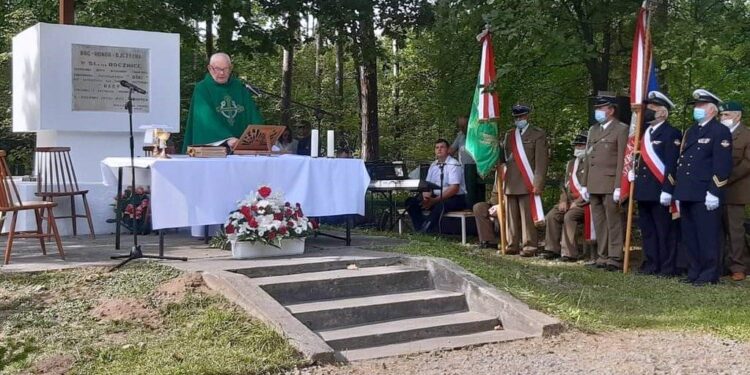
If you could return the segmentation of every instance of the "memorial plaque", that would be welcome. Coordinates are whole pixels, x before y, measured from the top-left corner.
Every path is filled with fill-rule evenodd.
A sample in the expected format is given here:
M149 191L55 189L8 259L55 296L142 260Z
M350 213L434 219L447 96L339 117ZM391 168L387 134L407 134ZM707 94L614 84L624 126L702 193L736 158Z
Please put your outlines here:
M125 108L129 90L119 84L121 80L126 80L148 91L149 87L149 49L76 44L72 44L72 105L73 111L128 112ZM133 112L138 113L149 113L149 94L144 95L133 93Z

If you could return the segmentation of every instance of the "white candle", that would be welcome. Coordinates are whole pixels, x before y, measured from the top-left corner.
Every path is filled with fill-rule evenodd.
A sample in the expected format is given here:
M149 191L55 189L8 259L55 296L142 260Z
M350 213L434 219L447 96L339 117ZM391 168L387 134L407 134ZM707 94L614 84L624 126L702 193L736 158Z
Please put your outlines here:
M331 158L335 157L335 149L334 144L335 146L334 139L334 130L328 130L327 133L327 157Z
M319 147L319 130L315 129L314 128L311 132L311 147L310 151L311 153L310 157L318 157Z

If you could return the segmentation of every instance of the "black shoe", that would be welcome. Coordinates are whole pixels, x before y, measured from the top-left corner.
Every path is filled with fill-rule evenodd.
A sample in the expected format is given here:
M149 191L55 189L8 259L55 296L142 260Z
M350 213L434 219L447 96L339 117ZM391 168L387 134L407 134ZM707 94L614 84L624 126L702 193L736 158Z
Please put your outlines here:
M701 287L710 285L714 285L718 284L718 281L696 281L691 284L696 287Z
M606 265L604 264L600 264L595 262L585 263L585 267L593 269L601 269L606 268Z
M687 277L683 278L680 278L679 281L680 283L689 284L693 284L694 282L695 281Z
M560 258L560 254L555 253L550 251L543 251L540 256L544 259L549 260L553 260L555 259Z
M523 250L518 254L522 257L534 257L536 254L537 253L533 250Z
M613 272L617 272L622 271L622 268L614 265L609 264L605 266L606 271Z
M568 263L577 262L578 259L571 257L565 256L561 256L559 259L560 262L564 262Z
M480 244L480 248L487 249L493 248L495 249L499 246L495 243L491 243L487 241L482 241Z
M428 233L429 230L431 225L431 221L425 221L419 229L418 231L422 233Z

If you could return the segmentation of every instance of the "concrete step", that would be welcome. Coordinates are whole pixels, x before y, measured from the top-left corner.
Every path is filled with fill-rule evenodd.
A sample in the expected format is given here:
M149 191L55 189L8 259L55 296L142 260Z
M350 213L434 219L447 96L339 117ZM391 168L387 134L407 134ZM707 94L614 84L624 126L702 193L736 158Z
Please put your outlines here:
M295 317L312 330L321 330L347 326L419 316L443 314L468 310L465 297L462 293L439 290L426 290L421 291L342 299L319 301L289 305L285 306Z
M336 355L338 361L348 362L371 359L405 355L417 353L460 348L493 343L503 342L527 338L529 337L528 333L511 330L494 330L470 334L446 337L439 337L387 345L350 350L338 351Z
M433 285L428 270L396 265L394 266L357 268L352 270L346 269L256 278L252 280L280 303L285 305L302 302L353 297L431 289Z
M317 257L309 257L289 258L277 261L255 262L252 267L245 268L234 270L234 272L242 274L251 278L255 278L305 273L344 269L353 264L359 268L388 266L398 264L401 258L396 256L390 257L342 256L321 256Z
M493 330L499 323L496 317L474 312L462 312L458 313L395 320L379 323L327 330L317 332L329 346L336 350L351 350L418 340Z

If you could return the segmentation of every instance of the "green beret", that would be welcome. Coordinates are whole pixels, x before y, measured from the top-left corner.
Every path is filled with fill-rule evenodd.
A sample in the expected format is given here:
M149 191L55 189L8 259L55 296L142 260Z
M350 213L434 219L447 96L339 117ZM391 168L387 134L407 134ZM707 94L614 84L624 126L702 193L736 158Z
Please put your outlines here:
M724 103L723 103L720 108L720 112L731 112L729 111L743 112L743 110L742 106L739 102L733 101L729 101Z

